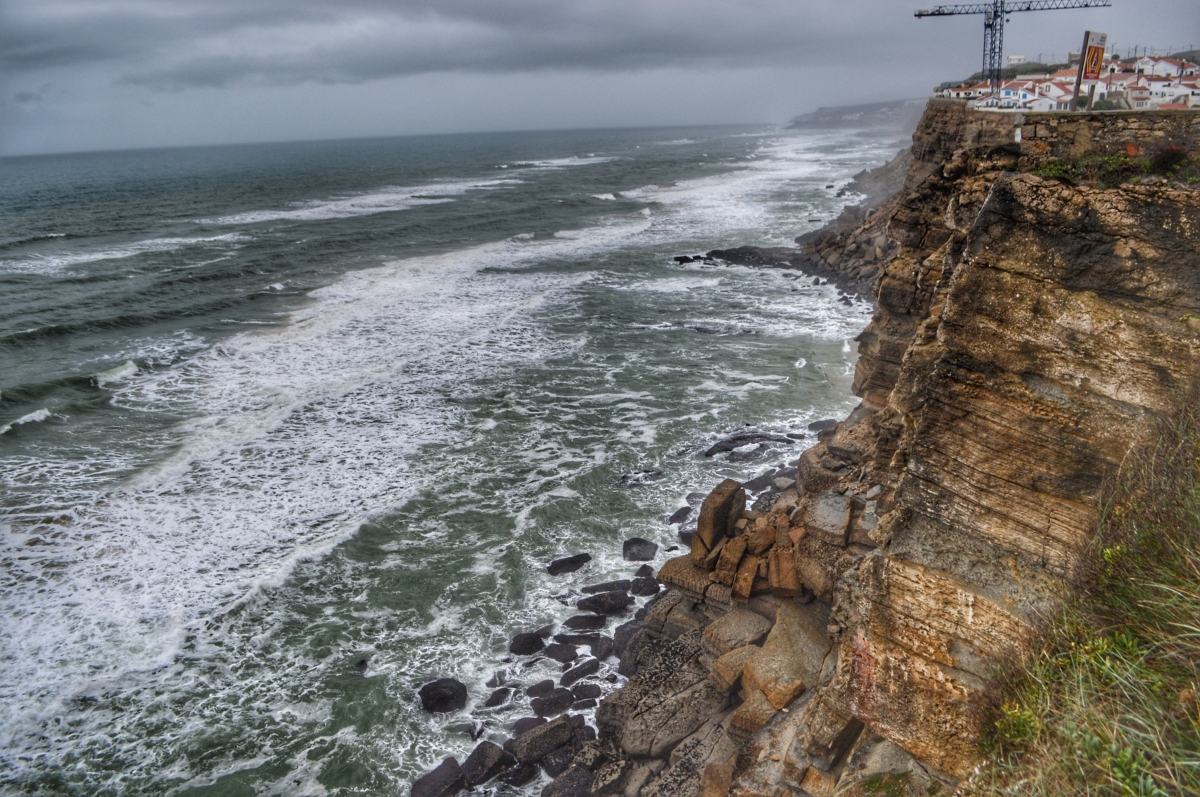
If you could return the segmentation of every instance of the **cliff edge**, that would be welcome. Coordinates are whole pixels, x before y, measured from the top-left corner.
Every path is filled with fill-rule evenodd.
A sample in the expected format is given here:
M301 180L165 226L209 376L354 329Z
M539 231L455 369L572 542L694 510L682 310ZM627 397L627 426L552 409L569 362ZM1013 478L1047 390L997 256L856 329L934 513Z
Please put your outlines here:
M894 794L948 793L975 768L989 680L997 664L1027 651L1095 529L1101 486L1161 419L1195 396L1200 358L1200 190L1152 174L1139 182L1048 178L1046 174L1110 174L1087 164L1174 163L1200 152L1200 114L1184 112L1013 115L971 111L951 101L932 101L918 127L901 191L871 213L888 240L872 290L878 310L862 334L854 390L863 403L799 459L799 482L761 512L746 509L746 493L735 481L720 484L704 503L690 554L667 562L657 576L670 590L617 636L628 684L602 702L597 715L600 734L545 794L708 795L856 795L877 792L882 777Z

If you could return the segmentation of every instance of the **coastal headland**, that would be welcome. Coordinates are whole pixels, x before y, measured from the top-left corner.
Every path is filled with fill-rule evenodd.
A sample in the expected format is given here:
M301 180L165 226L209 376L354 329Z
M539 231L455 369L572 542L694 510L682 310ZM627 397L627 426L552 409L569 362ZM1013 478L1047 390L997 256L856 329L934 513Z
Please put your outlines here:
M708 252L709 260L802 270L874 299L876 312L861 335L853 390L862 402L846 419L817 429L819 442L800 456L794 477L754 489L730 480L708 488L688 552L668 561L655 576L666 587L614 634L613 649L629 682L598 702L595 732L568 713L521 728L505 748L485 741L463 766L450 759L414 785L414 795L447 795L499 776L526 783L542 768L554 778L542 795L650 797L840 795L953 793L975 770L996 668L1028 651L1069 585L1073 567L1095 530L1103 486L1161 421L1196 397L1200 356L1200 192L1170 170L1200 152L1200 113L1189 111L1012 114L970 110L961 101L931 100L910 147L887 166L857 178L870 198L789 249L744 249ZM629 595L618 585L595 596L601 614ZM568 670L560 687L565 712L574 699Z

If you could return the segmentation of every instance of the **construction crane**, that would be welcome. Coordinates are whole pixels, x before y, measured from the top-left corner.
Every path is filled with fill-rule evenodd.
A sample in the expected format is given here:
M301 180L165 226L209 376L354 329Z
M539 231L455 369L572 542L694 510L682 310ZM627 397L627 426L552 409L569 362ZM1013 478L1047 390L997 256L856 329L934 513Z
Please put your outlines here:
M1003 31L1007 13L1046 10L1103 7L1111 7L1111 0L992 0L988 2L960 5L939 6L914 12L916 17L980 14L984 15L983 76L989 82L992 94L999 92L1003 62Z

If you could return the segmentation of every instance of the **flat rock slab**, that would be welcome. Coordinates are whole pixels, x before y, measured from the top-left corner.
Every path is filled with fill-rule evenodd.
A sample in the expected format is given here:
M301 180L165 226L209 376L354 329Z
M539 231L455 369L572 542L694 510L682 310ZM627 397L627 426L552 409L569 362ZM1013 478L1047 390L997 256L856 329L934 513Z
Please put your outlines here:
M662 757L678 742L693 732L725 706L728 696L711 682L707 670L700 662L700 633L694 631L678 639L662 643L648 661L642 664L626 686L605 698L597 709L596 720L602 732L616 738L625 752L634 756Z
M540 725L509 741L509 749L520 763L535 763L541 760L544 756L568 743L571 738L571 719L565 715Z
M715 651L718 656L723 655L737 648L756 644L762 640L772 628L772 622L756 612L742 608L736 608L707 626L703 633L703 638Z
M460 710L465 707L467 699L467 690L465 685L455 679L445 678L425 684L417 691L424 710L433 713L442 713Z
M488 781L517 764L516 758L496 744L490 741L484 741L479 743L475 749L462 765L462 771L467 788L472 788Z
M560 683L562 687L570 687L581 679L598 672L600 665L599 659L593 658L584 661L565 672L560 679Z
M580 600L577 605L579 610L608 615L616 614L622 611L633 602L633 598L627 592L614 590L602 593Z
M440 765L414 782L411 789L412 797L450 797L466 787L466 783L463 772L455 758L449 756Z
M594 777L593 773L578 767L572 767L554 779L551 783L544 787L541 793L542 797L587 797L591 794Z
M574 572L580 569L592 559L591 555L587 553L581 553L575 555L554 560L548 565L547 569L550 575L554 576Z
M640 577L632 580L630 591L634 596L643 597L649 597L658 594L661 589L659 582L654 577Z
M526 764L519 764L500 775L497 779L499 782L512 787L520 787L526 785L537 777L539 772L538 764L528 763Z
M511 640L508 648L509 652L515 655L531 655L539 651L544 647L544 643L541 634L537 632L519 633Z
M623 545L623 558L627 561L648 561L653 559L657 553L659 545L643 538L635 537L625 541Z
M556 688L548 696L535 698L531 702L531 707L538 716L548 717L560 714L570 709L576 699L570 690L565 688Z
M591 614L585 614L581 615L575 615L566 619L562 624L564 628L575 630L597 630L604 627L607 623L608 617L603 615Z
M776 623L768 635L762 649L745 662L743 685L747 690L761 690L776 709L784 708L806 688L816 684L826 656L832 647L822 616L816 610L798 606L790 602L783 602L776 611Z

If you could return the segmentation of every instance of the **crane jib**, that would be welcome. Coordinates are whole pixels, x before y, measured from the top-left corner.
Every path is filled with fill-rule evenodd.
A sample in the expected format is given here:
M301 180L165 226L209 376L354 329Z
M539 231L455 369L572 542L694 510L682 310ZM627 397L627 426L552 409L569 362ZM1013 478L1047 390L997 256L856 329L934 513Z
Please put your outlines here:
M984 14L984 36L983 61L981 73L988 82L993 96L1000 90L1003 65L1003 31L1006 15L1015 12L1103 7L1111 7L1111 0L994 0L986 3L941 6L915 11L915 17Z

